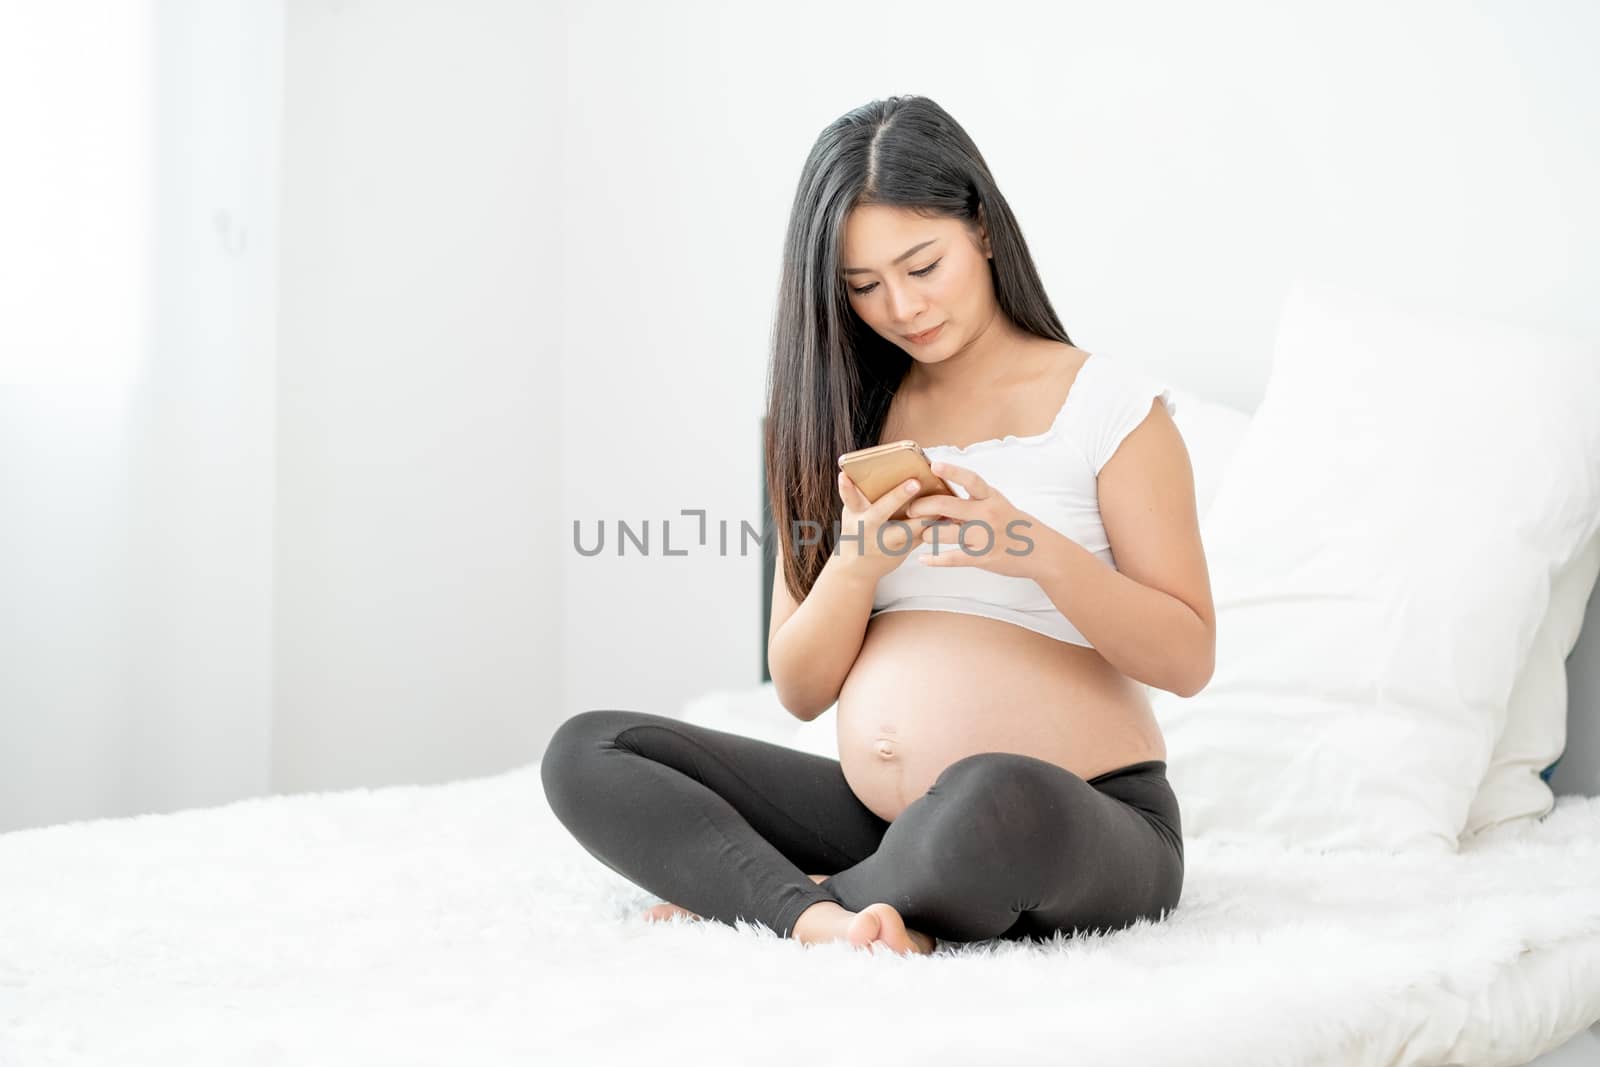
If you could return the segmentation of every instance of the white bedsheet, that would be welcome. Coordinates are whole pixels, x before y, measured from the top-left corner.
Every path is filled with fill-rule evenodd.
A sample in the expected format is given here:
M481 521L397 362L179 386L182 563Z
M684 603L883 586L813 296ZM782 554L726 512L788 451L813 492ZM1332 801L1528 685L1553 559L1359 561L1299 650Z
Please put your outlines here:
M934 957L871 956L838 944L807 949L761 928L703 923L643 924L636 912L654 900L588 856L552 818L533 764L503 775L442 785L265 798L184 813L72 824L0 835L0 1064L468 1064L709 1062L734 1064L1037 1063L1438 1065L1522 1063L1600 1018L1600 799L1565 797L1543 823L1488 835L1458 856L1306 855L1189 839L1183 902L1167 922L1050 945L944 945Z

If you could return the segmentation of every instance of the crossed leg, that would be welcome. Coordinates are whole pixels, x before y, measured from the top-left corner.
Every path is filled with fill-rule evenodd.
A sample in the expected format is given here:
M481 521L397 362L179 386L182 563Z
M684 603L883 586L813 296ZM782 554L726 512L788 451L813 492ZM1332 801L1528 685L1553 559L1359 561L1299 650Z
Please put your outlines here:
M836 760L650 713L601 709L575 714L555 731L541 765L542 782L553 811L586 850L617 873L688 912L732 924L737 918L762 922L783 936L791 936L798 916L822 901L837 906L835 894L806 875L805 870L831 872L850 865L874 851L888 824L863 805L850 789Z
M982 752L955 761L888 828L875 852L830 877L827 884L847 909L880 899L894 905L911 925L942 939L965 941L1043 937L1092 929L1119 929L1141 918L1154 918L1177 904L1182 878L1181 839L1151 818L1151 807L1176 827L1176 802L1155 760L1095 777L1100 787L1053 763L1018 753Z
M952 763L891 825L863 806L844 780L839 761L650 713L598 709L577 714L557 729L540 769L551 808L587 851L618 873L669 902L651 910L657 918L681 913L730 923L738 918L759 920L786 937L802 913L826 900L857 914L887 904L910 930L953 941L1049 935L1054 931L1117 926L1174 905L1182 870L1181 849L1140 810L1055 764L1016 753L982 752ZM1149 781L1123 777L1124 788L1146 789Z

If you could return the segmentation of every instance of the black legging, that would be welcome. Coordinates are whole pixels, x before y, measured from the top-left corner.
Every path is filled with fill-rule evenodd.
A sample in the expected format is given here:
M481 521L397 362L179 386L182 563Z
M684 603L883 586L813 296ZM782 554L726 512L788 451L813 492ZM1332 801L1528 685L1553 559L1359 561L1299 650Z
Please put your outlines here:
M1177 905L1184 875L1179 807L1160 759L1136 763L1087 780L1045 760L1015 753L979 752L951 763L925 793L889 823L864 806L847 785L838 760L650 713L624 710L591 710L575 714L558 727L541 762L542 784L553 811L587 851L616 873L662 899L719 922L758 921L786 938L799 914L818 901L833 901L854 912L881 901L897 908L908 927L944 940L1051 938L1054 933L1120 929L1141 918L1157 919ZM812 873L831 876L820 885L806 877Z

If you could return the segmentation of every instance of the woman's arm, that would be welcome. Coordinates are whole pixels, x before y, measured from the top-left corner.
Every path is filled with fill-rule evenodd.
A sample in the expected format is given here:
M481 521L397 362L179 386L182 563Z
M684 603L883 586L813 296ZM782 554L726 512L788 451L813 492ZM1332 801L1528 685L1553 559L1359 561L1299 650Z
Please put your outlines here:
M834 704L863 642L877 580L870 567L854 565L852 553L841 552L831 555L803 602L797 604L782 580L784 561L781 537L773 579L772 609L768 645L768 668L781 704L803 722L813 720Z
M1213 629L1187 603L1168 593L1143 584L1110 567L1078 543L1047 527L1029 534L1039 542L1034 550L1042 555L1037 581L1060 611L1111 665L1133 680L1186 697L1199 693L1210 680L1214 657Z
M1211 679L1215 658L1215 617L1207 567L1201 542L1191 462L1177 427L1163 404L1157 400L1150 415L1126 437L1098 474L1100 514L1117 567L1111 568L1083 546L1048 527L1040 532L1036 580L1064 615L1110 664L1132 679L1188 698L1199 693Z

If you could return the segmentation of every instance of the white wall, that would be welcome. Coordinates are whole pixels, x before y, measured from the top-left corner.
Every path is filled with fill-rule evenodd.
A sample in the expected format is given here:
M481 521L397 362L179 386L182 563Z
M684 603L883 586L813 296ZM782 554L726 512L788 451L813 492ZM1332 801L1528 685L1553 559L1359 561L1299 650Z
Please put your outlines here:
M267 790L270 707L272 364L276 271L274 250L281 10L274 2L79 3L7 6L0 18L0 124L9 152L0 185L2 287L11 302L0 316L0 705L0 829L218 803Z
M1600 333L1600 157L1588 131L1600 85L1586 54L1600 18L1590 5L1424 2L1323 5L1019 4L898 6L701 4L164 0L152 4L152 144L149 333L133 382L38 384L0 386L0 828L211 803L250 793L450 779L527 763L567 714L602 705L669 712L710 687L752 685L759 676L760 555L718 555L716 525L757 519L758 426L785 215L805 152L828 120L876 96L922 91L943 103L973 133L1017 212L1059 311L1079 345L1136 360L1180 385L1250 408L1260 396L1280 298L1301 272L1591 336ZM0 102L0 119L79 116L66 103L114 33L105 7L8 6L87 35L54 46L76 59ZM52 247L83 288L76 337L127 307L92 215L116 180L29 247ZM100 98L83 150L132 175L141 164L112 154L114 101ZM615 557L615 520L651 523L651 556ZM572 548L571 522L608 523L608 554L584 559ZM61 179L21 157L2 172L46 190ZM712 538L702 547L683 508L707 510ZM683 557L661 555L661 524L668 518ZM40 272L0 250L15 279Z
M154 143L157 161L152 307L155 344L133 397L129 559L133 611L129 618L127 698L134 711L121 756L128 769L131 811L161 811L214 804L267 791L273 691L271 641L274 400L282 6L279 2L160 0L154 6Z
M1337 4L1017 4L896 6L823 3L805 9L747 4L652 5L611 2L568 4L567 152L563 513L593 530L600 517L662 520L697 506L733 524L758 518L758 424L784 220L803 159L817 133L834 117L873 98L915 91L935 98L973 135L1015 210L1066 328L1079 346L1132 359L1178 384L1249 409L1260 399L1279 305L1297 273L1399 293L1421 305L1461 306L1593 337L1600 333L1599 151L1589 135L1600 83L1588 53L1600 27L1600 9L1576 4L1418 2ZM565 554L566 708L617 706L669 712L698 691L759 681L759 560L718 556L713 546L666 559L653 540L651 557Z
M278 373L276 576L277 698L272 760L275 789L299 790L442 780L502 770L537 758L545 726L559 707L562 612L558 547L563 249L558 114L563 101L559 11L544 5L511 2L348 4L304 1L288 5L285 60L282 292Z
M11 143L49 148L17 155L5 193L8 232L29 238L4 259L12 295L0 348L0 829L208 805L264 792L444 780L533 760L560 702L558 138L561 62L556 12L513 3L475 7L166 1L5 10L13 63L4 118ZM22 228L52 196L57 229Z

